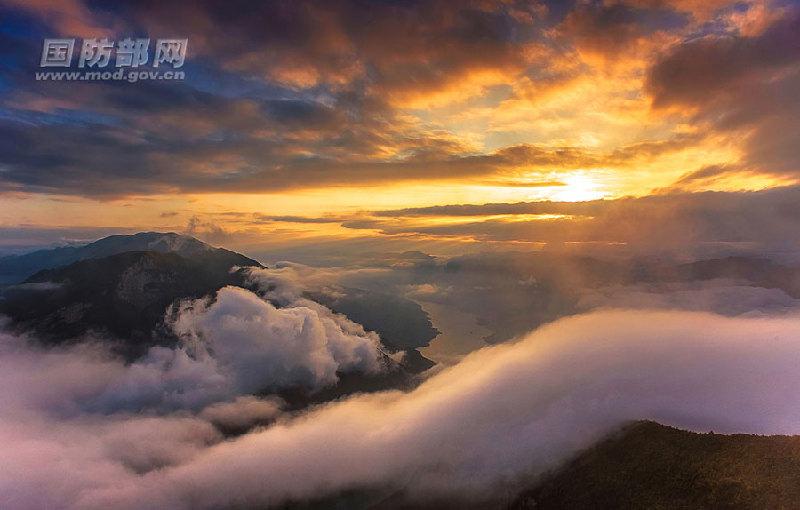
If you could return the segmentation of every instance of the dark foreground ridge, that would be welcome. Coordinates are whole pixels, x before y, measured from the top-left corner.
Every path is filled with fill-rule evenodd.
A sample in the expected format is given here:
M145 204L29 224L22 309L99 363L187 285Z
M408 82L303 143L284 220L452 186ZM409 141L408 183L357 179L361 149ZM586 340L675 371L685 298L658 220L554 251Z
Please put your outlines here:
M534 488L524 492L509 508L514 510L533 509L736 509L800 509L800 436L772 436L701 434L684 431L650 422L638 422L627 427L583 453L567 465L547 476Z

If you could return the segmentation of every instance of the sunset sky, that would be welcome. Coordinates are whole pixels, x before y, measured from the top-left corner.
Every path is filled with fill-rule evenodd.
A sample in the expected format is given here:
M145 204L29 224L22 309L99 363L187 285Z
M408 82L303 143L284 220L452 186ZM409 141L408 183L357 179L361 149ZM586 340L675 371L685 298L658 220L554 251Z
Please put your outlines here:
M738 508L798 507L800 457L800 0L0 0L0 457L0 510L289 509Z
M251 248L369 236L406 242L482 243L539 247L554 243L632 244L651 227L665 228L663 242L745 243L762 241L760 222L780 199L782 220L796 220L800 91L800 10L789 1L641 0L595 2L502 1L265 2L258 8L250 2L96 2L76 0L0 0L0 249L17 250L31 246L92 239L104 233L147 229L188 232L217 244ZM188 37L185 80L169 82L36 82L44 38ZM735 229L724 229L725 210L751 202L757 214L737 209ZM696 222L699 207L711 207L720 217L711 225ZM691 217L692 228L680 229L681 218Z

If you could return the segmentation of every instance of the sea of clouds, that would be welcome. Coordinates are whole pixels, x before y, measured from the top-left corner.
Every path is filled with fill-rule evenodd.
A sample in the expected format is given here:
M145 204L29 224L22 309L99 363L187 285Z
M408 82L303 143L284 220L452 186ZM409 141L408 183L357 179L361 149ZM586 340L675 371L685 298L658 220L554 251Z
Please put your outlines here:
M514 342L477 351L451 367L433 374L412 392L391 391L351 397L301 412L285 413L278 399L249 394L256 371L250 361L272 351L249 351L259 338L277 338L270 349L282 349L289 329L302 339L303 323L313 319L291 312L289 326L274 328L272 315L253 325L267 303L231 290L221 292L216 302L195 302L175 324L183 332L207 332L197 338L213 337L205 359L196 360L190 346L172 350L171 358L159 350L128 366L89 346L46 351L33 348L22 338L4 333L0 341L0 508L128 509L257 507L335 494L341 490L380 487L406 491L407 498L466 497L476 500L517 486L562 462L625 422L644 418L695 430L800 434L800 316L725 317L709 313L681 311L606 310L556 321ZM243 435L225 438L214 425L243 426L253 423L266 424ZM320 356L347 364L353 360L325 347ZM248 353L241 365L226 341ZM328 372L321 370L305 381L324 383ZM278 368L277 381L295 381ZM308 367L307 358L300 356L297 363Z

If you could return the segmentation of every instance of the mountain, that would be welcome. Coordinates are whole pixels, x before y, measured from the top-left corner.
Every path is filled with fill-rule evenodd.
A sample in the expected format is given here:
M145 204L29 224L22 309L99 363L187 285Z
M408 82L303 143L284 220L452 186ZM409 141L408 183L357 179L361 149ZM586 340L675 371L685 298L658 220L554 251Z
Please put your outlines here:
M0 313L11 318L10 326L15 330L32 332L44 344L57 344L79 340L87 334L94 333L118 340L117 350L129 360L141 355L148 347L173 341L172 333L161 327L166 309L177 300L204 297L227 285L245 285L244 271L230 272L233 266L261 266L256 262L232 251L198 246L199 241L170 245L192 256L185 256L175 252L149 251L129 251L100 258L87 258L63 267L42 270L25 280L23 284L7 287L0 302ZM116 248L140 244L141 237L133 243L124 240L115 244ZM157 246L163 249L167 246L159 240ZM176 240L170 234L165 240ZM100 248L110 249L107 243Z
M567 465L543 478L535 487L524 492L508 508L516 510L531 509L543 510L568 508L576 510L624 508L629 509L800 509L800 436L774 436L702 434L684 431L650 422L638 422L628 426L580 455Z
M22 282L39 271L68 265L81 260L100 258L132 251L149 251L163 253L173 253L190 258L199 256L232 263L231 265L243 266L261 266L256 261L234 252L221 248L215 248L192 237L175 233L143 232L132 235L113 235L80 247L65 247L35 251L27 254L7 256L0 258L0 284L10 284Z
M176 301L212 296L225 285L248 287L246 267L263 267L258 262L231 251L212 247L192 238L175 234L144 233L131 236L113 236L83 247L80 254L84 258L67 265L38 271L22 283L8 286L0 293L0 314L10 318L9 328L21 333L30 333L41 344L50 346L80 342L90 337L106 343L118 354L131 362L155 345L174 346L178 340L170 328L165 326L165 314ZM285 399L298 408L314 403L333 399L352 392L407 388L415 384L414 375L431 367L432 363L410 347L402 345L395 350L406 350L399 362L386 357L385 362L392 369L376 377L340 373L341 383L314 396L299 390L285 394ZM404 304L396 309L404 319L372 324L374 330L389 336L398 332L398 324L409 322L432 328L424 311ZM126 251L101 257L108 252L143 246L155 249L147 251ZM46 253L54 254L62 262L64 251L48 250L36 255L38 261ZM372 300L371 294L361 299ZM401 344L400 338L391 337ZM242 269L231 271L234 266Z

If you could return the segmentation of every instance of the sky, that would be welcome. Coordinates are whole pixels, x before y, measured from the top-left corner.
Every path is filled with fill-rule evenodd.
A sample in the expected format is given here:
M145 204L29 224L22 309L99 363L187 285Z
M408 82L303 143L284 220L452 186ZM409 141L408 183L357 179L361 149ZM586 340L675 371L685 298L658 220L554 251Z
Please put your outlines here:
M551 246L640 246L647 232L665 228L661 244L758 243L777 249L794 239L769 237L759 226L766 216L775 228L797 220L799 153L800 6L790 1L650 0L600 1L341 1L209 2L0 0L0 251L89 240L114 232L173 230L252 253L274 247L366 239L392 247L443 246L455 254L474 245L534 249ZM84 39L106 37L113 42L128 38L187 38L183 81L37 81L44 38L67 38Z

